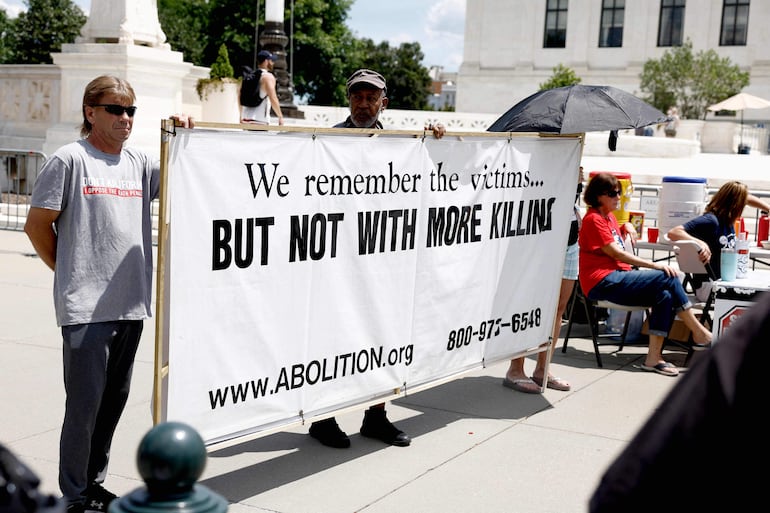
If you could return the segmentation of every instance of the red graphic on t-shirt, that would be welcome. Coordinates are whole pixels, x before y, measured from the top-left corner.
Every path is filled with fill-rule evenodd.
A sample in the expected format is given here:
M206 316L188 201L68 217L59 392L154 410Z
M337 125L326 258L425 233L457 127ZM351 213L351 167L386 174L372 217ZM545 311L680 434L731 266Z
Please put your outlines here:
M83 186L83 195L110 195L122 197L142 197L142 189L121 189L116 187L96 186Z

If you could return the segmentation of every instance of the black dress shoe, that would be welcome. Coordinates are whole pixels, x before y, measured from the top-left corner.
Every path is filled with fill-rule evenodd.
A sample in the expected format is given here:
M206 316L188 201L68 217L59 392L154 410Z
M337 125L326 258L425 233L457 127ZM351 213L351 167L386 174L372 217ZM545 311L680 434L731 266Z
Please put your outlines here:
M359 433L363 436L377 439L387 444L395 446L404 447L409 446L411 442L411 438L405 433L397 428L387 419L385 410L381 408L370 408L365 413L364 419Z
M311 423L309 430L309 434L325 446L336 448L346 448L350 447L350 440L347 434L340 429L334 417Z

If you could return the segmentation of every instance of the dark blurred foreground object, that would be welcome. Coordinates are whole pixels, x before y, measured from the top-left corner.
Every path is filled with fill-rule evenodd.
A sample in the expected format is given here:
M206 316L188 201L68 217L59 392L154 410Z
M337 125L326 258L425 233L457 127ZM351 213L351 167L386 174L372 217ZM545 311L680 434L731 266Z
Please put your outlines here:
M52 495L41 494L38 490L40 480L36 475L4 446L0 443L0 513L63 513L65 509L65 504Z
M524 99L512 107L495 121L487 130L493 132L536 132L566 134L573 134L597 131L611 131L608 146L614 152L617 142L618 130L640 128L667 121L668 117L656 108L633 95L615 87L577 84L568 86L540 91Z
M109 513L149 513L170 511L176 513L222 513L228 510L228 503L224 498L202 485L195 484L204 471L207 456L204 442L200 436L192 427L180 422L165 422L154 427L143 437L137 452L137 468L147 487L139 488L111 503L109 509Z
M755 511L767 500L766 471L762 470L770 448L765 420L767 390L764 386L770 348L767 338L770 331L770 293L764 293L760 300L729 329L709 351L703 353L683 376L627 447L605 473L590 502L590 513L617 512L657 512Z

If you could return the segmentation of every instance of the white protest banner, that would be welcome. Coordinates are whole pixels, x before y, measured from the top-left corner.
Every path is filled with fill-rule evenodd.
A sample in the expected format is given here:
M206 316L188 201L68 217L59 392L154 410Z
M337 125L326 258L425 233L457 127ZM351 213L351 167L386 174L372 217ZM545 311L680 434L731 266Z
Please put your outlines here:
M197 428L208 445L379 399L386 400L408 391L517 354L546 342L551 332L574 196L581 145L579 138L489 137L426 139L386 134L375 136L194 130L182 130L172 139L168 170L169 222L165 297L168 367L163 420L182 420Z

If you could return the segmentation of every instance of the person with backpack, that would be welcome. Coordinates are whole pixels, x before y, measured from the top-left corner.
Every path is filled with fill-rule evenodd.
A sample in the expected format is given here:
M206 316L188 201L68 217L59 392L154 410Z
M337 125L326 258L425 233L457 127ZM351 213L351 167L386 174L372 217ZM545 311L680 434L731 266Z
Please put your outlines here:
M257 69L253 70L247 66L243 66L243 77L239 94L239 98L242 123L252 123L266 125L270 124L270 116L271 106L277 117L279 125L284 125L284 120L276 90L276 79L272 72L276 56L269 51L263 50L257 54Z

